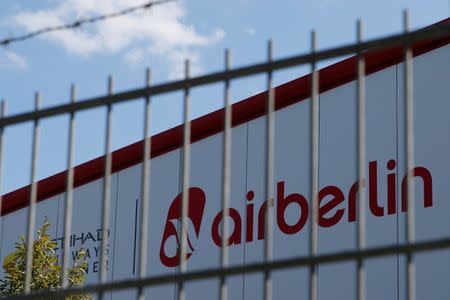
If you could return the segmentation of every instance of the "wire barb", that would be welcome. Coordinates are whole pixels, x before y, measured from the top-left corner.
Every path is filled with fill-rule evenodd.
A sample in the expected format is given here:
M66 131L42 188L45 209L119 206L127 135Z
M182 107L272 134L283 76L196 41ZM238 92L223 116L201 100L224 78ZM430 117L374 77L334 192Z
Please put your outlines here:
M159 0L155 1L151 1L137 6L130 7L116 12L100 15L93 17L80 19L64 25L59 25L51 27L45 27L25 34L7 38L0 40L0 46L5 47L13 43L23 41L51 32L69 30L83 26L85 24L91 24L95 23L109 19L123 16L134 13L141 10L145 10L157 5L165 4L177 0Z

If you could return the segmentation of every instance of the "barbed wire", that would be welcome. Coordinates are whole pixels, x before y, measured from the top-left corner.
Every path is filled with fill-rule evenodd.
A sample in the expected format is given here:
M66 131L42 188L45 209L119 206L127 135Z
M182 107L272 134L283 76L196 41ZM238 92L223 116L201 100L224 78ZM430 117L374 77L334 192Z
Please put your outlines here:
M140 10L145 10L150 8L154 6L176 1L177 0L157 0L144 3L140 5L131 7L112 13L95 16L95 17L79 19L73 22L67 24L55 26L45 27L38 30L21 35L16 36L7 38L0 40L0 46L7 46L13 43L24 41L47 33L57 31L70 30L81 27L85 24L91 24L106 20L108 19L115 18L134 13Z

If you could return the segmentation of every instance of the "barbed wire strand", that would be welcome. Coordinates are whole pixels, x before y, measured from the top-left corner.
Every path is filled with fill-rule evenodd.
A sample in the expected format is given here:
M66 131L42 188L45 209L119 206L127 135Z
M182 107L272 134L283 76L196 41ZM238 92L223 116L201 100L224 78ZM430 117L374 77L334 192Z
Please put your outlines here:
M91 24L106 20L108 19L115 18L134 13L138 11L143 10L149 9L154 6L176 1L177 0L159 0L155 1L151 1L137 6L131 7L115 12L107 14L99 15L94 17L79 19L73 22L67 24L42 28L38 30L21 35L7 38L0 40L0 46L7 46L13 43L19 42L34 38L41 35L51 32L59 31L70 30L81 27L86 24Z

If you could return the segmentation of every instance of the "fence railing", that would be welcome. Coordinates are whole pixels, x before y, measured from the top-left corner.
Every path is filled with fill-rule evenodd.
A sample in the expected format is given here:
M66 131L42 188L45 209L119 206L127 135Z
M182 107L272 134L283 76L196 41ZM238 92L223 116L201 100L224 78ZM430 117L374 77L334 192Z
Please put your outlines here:
M404 56L405 138L405 164L409 171L414 166L413 95L412 44L426 40L450 37L450 22L444 22L418 31L409 31L409 19L405 12L403 33L367 41L363 41L363 27L360 21L357 26L357 42L325 50L317 51L315 33L311 34L311 52L280 59L272 59L272 42L267 46L267 61L244 67L230 68L230 51L225 54L225 70L197 77L190 77L190 63L186 62L184 79L156 85L151 85L150 70L146 71L147 83L145 87L117 93L113 93L113 79L109 78L108 95L76 101L76 89L73 85L69 103L43 109L39 107L39 94L36 94L35 111L6 116L4 102L2 106L0 124L0 163L4 143L4 131L8 126L33 121L33 129L31 179L31 190L28 208L26 241L30 250L34 238L37 188L36 177L36 165L39 140L39 124L42 119L59 115L70 115L68 132L67 175L64 221L63 289L34 293L30 291L32 251L28 250L25 286L25 293L7 299L27 299L60 297L84 293L98 293L100 300L105 292L133 288L138 290L138 299L144 299L144 287L173 283L178 284L177 299L185 299L184 282L213 278L220 279L219 299L227 299L227 277L231 275L258 272L264 275L264 299L272 299L272 284L271 271L297 267L309 267L309 299L317 300L317 265L346 261L357 261L357 299L366 299L365 259L374 257L404 254L407 258L406 270L407 299L415 299L414 253L450 247L450 239L441 239L424 242L415 242L412 180L407 180L407 220L405 229L407 239L405 244L370 248L366 248L365 197L363 180L366 170L366 152L365 53L395 47L404 47ZM230 82L235 79L257 74L267 74L266 134L265 199L273 199L274 161L274 125L275 96L272 78L275 71L301 65L311 65L311 85L310 180L310 195L317 195L319 187L318 175L319 161L319 73L316 68L317 62L346 55L357 55L357 80L358 144L357 159L359 186L357 209L360 213L357 222L357 250L318 255L317 247L318 239L318 208L312 204L312 216L310 220L309 255L274 261L272 254L272 230L273 208L267 204L263 262L236 266L228 266L228 251L224 238L221 247L221 264L219 268L193 271L186 269L186 237L182 234L180 249L180 270L179 274L148 276L146 272L148 250L147 246L150 173L151 169L149 157L151 152L150 121L151 97L175 91L183 91L184 131L182 165L182 213L181 232L186 232L187 201L190 178L190 149L191 145L190 108L190 92L192 88L220 82L224 83L224 105L225 109L222 172L222 210L224 218L230 203L231 126L232 114L230 107ZM103 230L100 274L99 283L77 288L67 288L67 268L69 259L70 235L72 228L72 208L74 181L73 171L75 114L81 111L101 107L107 107L105 139L105 157L102 205L102 228L108 228L109 222L111 179L111 126L112 108L114 104L141 98L145 99L144 122L144 151L142 187L142 213L140 223L140 260L138 278L120 281L108 282L106 268L108 233ZM224 221L222 236L228 236L228 227Z

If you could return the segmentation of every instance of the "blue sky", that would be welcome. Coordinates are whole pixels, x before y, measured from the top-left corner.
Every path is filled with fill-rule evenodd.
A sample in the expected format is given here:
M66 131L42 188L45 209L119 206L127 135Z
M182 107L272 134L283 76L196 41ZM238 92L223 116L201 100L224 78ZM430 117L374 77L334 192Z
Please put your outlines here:
M448 17L450 13L450 0L389 0L368 1L346 0L313 0L295 1L240 0L218 1L179 1L144 12L71 31L50 34L0 49L0 99L7 99L9 115L33 109L33 93L38 90L42 93L43 106L52 106L68 101L70 83L77 83L79 100L106 93L107 75L114 75L116 92L143 86L146 66L152 67L154 82L172 80L181 77L184 57L190 57L195 75L223 69L224 48L231 48L233 65L238 66L263 61L266 56L266 42L271 37L275 45L275 58L309 51L309 30L317 29L319 48L331 47L354 41L355 21L360 18L364 20L366 37L371 38L399 32L402 28L402 9L409 8L413 28L425 26ZM49 0L43 1L3 0L0 12L0 39L38 29L45 26L66 23L78 18L115 11L145 2L141 0ZM31 128L30 123L7 128L2 193L15 189L29 183ZM38 170L40 179L65 169L67 133L67 117L63 116L43 121ZM103 154L104 108L77 115L76 142L76 164ZM113 146L115 150L142 138L142 98L114 107ZM153 132L159 132L180 123L182 93L154 97ZM222 107L222 84L196 89L192 93L192 116L196 117ZM263 75L233 82L232 101L237 101L266 89ZM308 68L297 68L277 73L275 79L277 85L306 73Z

